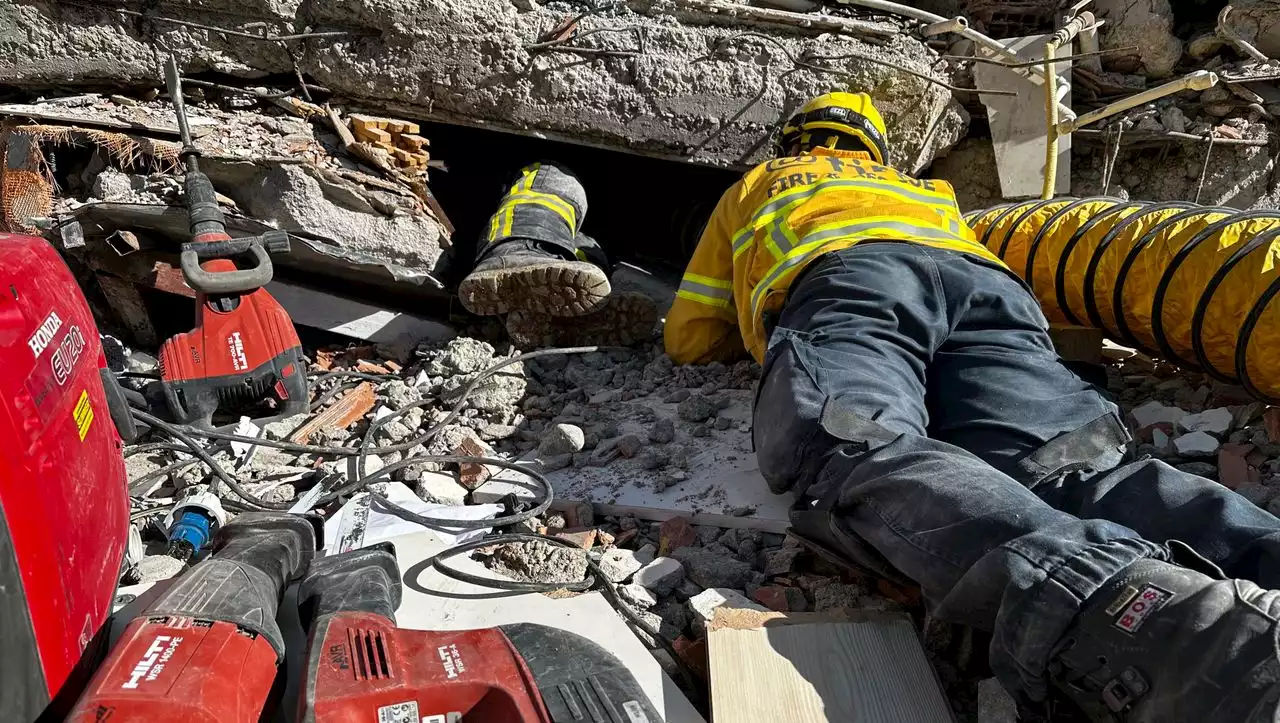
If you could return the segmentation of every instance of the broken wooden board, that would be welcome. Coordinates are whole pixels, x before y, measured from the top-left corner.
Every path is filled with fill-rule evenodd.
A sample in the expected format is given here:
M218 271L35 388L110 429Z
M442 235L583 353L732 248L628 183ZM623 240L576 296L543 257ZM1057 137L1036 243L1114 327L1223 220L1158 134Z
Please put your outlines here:
M1002 196L1008 199L1040 196L1042 192L1045 169L1047 129L1044 86L1034 83L1008 68L988 63L975 63L973 71L976 85L981 90L1015 91L1017 96L979 94L979 98L987 109ZM1043 59L1045 44L1049 35L1005 39L1001 41L1026 60ZM1071 136L1062 136L1059 141L1056 182L1060 193L1068 193L1070 188ZM1055 65L1059 78L1060 101L1069 107L1071 102L1069 81L1071 62L1062 62ZM1057 57L1072 54L1072 46L1064 46L1056 51Z
M616 459L603 466L570 467L544 473L552 485L557 502L585 501L591 503L597 513L608 515L632 515L642 519L660 521L679 516L690 517L695 523L727 527L747 527L780 534L789 527L789 511L795 496L773 494L760 474L750 438L752 394L751 390L723 390L732 403L717 414L733 421L731 429L711 431L708 437L688 438L679 421L676 441L667 447L683 446L689 454L685 480L658 492L654 483L661 473L644 468L639 455L633 459ZM621 435L634 434L645 440L652 423L632 416L639 408L652 408L658 417L676 418L676 404L664 402L658 394L625 402L608 402L616 412ZM494 468L492 478L472 494L475 502L493 502L509 493L531 500L537 495L528 477L510 470ZM531 455L519 464L536 465Z
M376 399L373 386L370 382L363 382L354 389L348 392L322 412L298 429L290 436L289 441L305 445L315 433L324 428L345 429L356 422L373 409Z
M909 615L895 613L864 613L851 616L848 621L822 621L820 615L744 614L753 612L735 610L717 615L708 632L712 716L716 723L754 723L758 721L783 720L799 723L833 723L851 721L862 723L954 723L954 718L927 659Z
M396 613L397 624L403 628L429 630L460 630L486 628L515 623L534 623L557 628L579 635L602 646L628 668L666 723L705 723L703 719L607 601L597 591L557 600L538 593L511 594L458 581L437 572L423 563L444 547L430 532L397 537L394 542L404 585L402 602ZM460 571L484 577L500 577L464 554L449 559L447 564Z

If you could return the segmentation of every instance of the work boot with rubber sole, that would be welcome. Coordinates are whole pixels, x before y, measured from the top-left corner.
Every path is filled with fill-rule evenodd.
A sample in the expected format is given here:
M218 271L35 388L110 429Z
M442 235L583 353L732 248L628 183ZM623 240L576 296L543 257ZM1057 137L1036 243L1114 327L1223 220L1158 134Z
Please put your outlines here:
M556 317L525 309L514 310L507 316L506 327L512 342L519 348L528 350L543 347L608 346L627 346L652 338L658 315L656 303L645 294L633 292L619 292L608 296L600 307L584 315L575 317Z
M499 315L514 311L534 311L552 317L573 317L589 313L599 308L612 289L605 271L595 264L569 259L544 249L538 241L512 240L498 243L480 259L475 268L458 286L458 295L463 306L473 314L484 316Z
M1076 703L1090 718L1101 723L1259 723L1276 721L1280 692L1280 650L1277 645L1280 592L1263 589L1248 581L1215 578L1178 565L1146 558L1131 564L1089 599L1058 646L1048 669L1056 688Z

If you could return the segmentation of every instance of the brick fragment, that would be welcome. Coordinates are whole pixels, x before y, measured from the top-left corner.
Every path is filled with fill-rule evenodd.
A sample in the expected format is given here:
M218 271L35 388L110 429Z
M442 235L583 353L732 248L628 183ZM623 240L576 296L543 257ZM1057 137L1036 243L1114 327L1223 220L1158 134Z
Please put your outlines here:
M659 556L666 556L677 549L693 546L698 543L698 535L693 525L689 519L684 517L674 517L662 523L660 527L660 535Z

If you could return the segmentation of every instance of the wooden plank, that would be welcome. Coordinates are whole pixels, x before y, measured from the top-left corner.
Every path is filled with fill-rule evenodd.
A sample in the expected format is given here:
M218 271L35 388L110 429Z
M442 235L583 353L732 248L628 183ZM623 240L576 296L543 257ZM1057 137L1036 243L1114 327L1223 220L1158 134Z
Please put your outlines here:
M373 385L369 382L363 382L290 435L289 441L306 444L312 435L324 428L345 429L371 411L376 401Z
M627 667L666 723L705 723L703 719L621 618L597 591L556 600L543 594L495 594L494 590L458 581L439 573L423 563L445 546L430 532L395 537L394 543L404 584L402 602L396 613L397 624L403 628L431 630L467 630L522 622L542 624L576 634L599 644ZM483 577L502 578L465 554L450 559L447 564L461 571Z
M796 623L770 619L763 627L743 628L730 626L714 627L708 635L713 720L717 723L756 723L760 721L786 720L795 723L903 723L954 723L954 719L908 615L878 614L853 622Z

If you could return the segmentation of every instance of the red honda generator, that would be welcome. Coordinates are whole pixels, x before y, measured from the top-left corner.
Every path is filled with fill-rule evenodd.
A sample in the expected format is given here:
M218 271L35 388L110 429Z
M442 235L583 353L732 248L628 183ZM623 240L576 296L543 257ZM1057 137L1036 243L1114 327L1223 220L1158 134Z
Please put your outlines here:
M23 723L34 720L56 701L70 707L91 670L98 634L109 617L128 537L129 500L120 429L131 425L124 399L109 372L94 319L76 281L56 250L41 238L0 233L0 613L0 722Z

